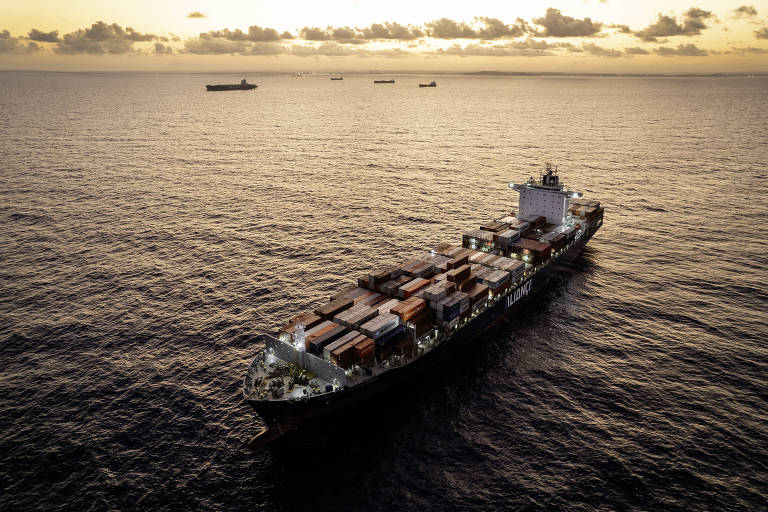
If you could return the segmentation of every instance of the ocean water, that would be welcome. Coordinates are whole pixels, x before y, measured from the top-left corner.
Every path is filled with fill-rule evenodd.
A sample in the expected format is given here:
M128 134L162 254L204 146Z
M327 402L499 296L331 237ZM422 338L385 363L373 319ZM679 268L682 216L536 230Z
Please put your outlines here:
M0 510L768 510L768 252L765 223L768 213L768 78L585 78L439 76L435 90L415 87L430 76L396 76L397 84L373 86L371 76L349 75L339 82L324 76L245 76L260 86L252 92L205 93L204 84L240 81L241 75L2 73L0 101ZM255 453L243 447L261 424L240 397L242 378L265 333L375 267L399 262L512 209L517 197L506 185L537 174L546 160L558 164L565 183L605 205L605 224L579 259L518 315L496 325L451 364L396 394L290 436L275 446Z

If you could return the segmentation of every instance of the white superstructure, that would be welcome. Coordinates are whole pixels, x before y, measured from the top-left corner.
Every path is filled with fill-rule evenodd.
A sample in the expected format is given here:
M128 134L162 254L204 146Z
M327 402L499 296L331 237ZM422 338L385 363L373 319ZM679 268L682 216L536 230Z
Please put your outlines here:
M541 216L545 217L547 223L558 225L565 224L568 211L569 198L581 197L581 193L564 190L564 184L560 183L557 174L557 168L553 168L551 164L546 163L545 173L541 175L538 184L532 176L525 184L509 184L510 188L519 192L519 205L518 218L525 220Z

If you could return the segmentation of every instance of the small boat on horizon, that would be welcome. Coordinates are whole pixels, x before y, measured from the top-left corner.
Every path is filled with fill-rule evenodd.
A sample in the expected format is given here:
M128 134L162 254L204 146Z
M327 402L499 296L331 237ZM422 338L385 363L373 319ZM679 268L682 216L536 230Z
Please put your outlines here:
M244 90L251 90L259 87L255 84L251 84L247 83L246 79L242 79L240 84L226 84L210 85L206 85L206 91L221 91Z
M331 77L330 80L343 80L343 77L339 76L335 77Z
M437 83L434 81L427 83L421 83L420 82L419 87L437 87Z
M388 79L390 80L374 80L373 83L376 84L394 84L396 80L392 79Z

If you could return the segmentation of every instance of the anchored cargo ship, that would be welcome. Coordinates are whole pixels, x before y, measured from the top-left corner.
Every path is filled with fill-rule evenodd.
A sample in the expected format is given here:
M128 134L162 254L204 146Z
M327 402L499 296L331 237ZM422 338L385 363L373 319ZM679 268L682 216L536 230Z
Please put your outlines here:
M462 348L496 320L517 311L529 296L545 286L547 276L555 270L555 263L575 259L602 224L604 210L598 201L583 199L581 193L567 190L557 174L557 168L548 163L537 181L532 176L526 183L509 185L519 193L519 210L486 223L464 235L460 246L444 243L405 262L358 277L356 285L341 290L316 309L298 314L279 329L276 336L265 335L265 346L252 361L243 381L243 396L268 425L253 441L252 446L268 442L308 419L363 400L434 366Z
M206 85L206 91L220 91L243 90L251 90L259 87L255 84L251 84L247 83L246 79L242 79L240 84L228 84L210 85Z

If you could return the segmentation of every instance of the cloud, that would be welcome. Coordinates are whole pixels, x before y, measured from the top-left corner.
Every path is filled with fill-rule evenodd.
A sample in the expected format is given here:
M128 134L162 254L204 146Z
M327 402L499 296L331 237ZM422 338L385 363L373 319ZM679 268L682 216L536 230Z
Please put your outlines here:
M191 12L185 17L190 18L204 18L207 16L206 15L198 11L194 11L192 12Z
M524 21L518 18L516 24L507 25L497 18L481 17L475 17L475 23L480 26L476 28L465 22L457 22L447 18L443 18L426 23L425 26L430 37L441 39L479 39L490 40L504 38L515 38L527 33L530 29Z
M768 27L764 27L754 32L756 38L761 39L768 39Z
M631 47L629 48L625 48L625 53L628 55L646 55L651 53L647 50L640 47Z
M173 53L173 48L169 46L167 46L162 43L157 42L154 44L154 48L153 53L160 55L169 55Z
M744 5L737 8L733 10L733 17L736 18L757 17L758 13L755 7L751 6Z
M294 45L288 51L293 55L304 57L318 56L337 57L354 56L363 58L367 58L377 56L388 58L405 58L413 56L413 53L399 49L379 50L370 50L362 48L349 47L334 41L325 41L318 46L306 45Z
M552 8L548 8L544 17L532 20L534 24L544 27L544 32L538 35L548 37L586 37L598 35L603 25L601 22L593 22L590 18L578 19L568 16L563 15L560 10Z
M614 58L622 56L622 52L618 50L607 48L602 47L592 43L586 43L582 45L583 49L589 53L596 56Z
M226 28L221 30L211 31L206 34L214 38L223 38L232 41L270 42L274 42L286 39L293 39L293 36L287 32L279 33L273 28L265 28L255 25L249 27L247 33L239 29L231 30Z
M275 55L287 53L287 49L283 46L274 42L254 41L243 39L229 39L225 37L218 36L213 33L201 33L199 37L189 39L184 42L184 51L187 53L205 55L239 54L244 55Z
M371 40L389 40L412 41L424 36L425 34L420 28L409 25L405 26L399 24L395 22L387 22L383 24L373 24L369 27L359 29L363 38Z
M733 47L734 53L745 54L745 53L756 54L768 54L768 48L759 48L753 47L741 48Z
M32 29L28 35L30 40L34 41L55 43L60 41L58 34L58 29L50 32L43 32L36 29Z
M12 37L8 30L2 30L0 33L0 53L4 53L8 54L13 53L17 54L32 53L43 49L34 41L30 42L22 37Z
M362 44L374 40L389 40L412 41L424 36L424 32L420 29L411 25L405 26L392 22L381 24L373 24L369 27L353 28L347 26L339 27L328 27L324 29L317 27L305 27L299 30L299 37L306 41L335 41L346 44Z
M536 57L545 56L555 56L554 50L562 49L566 49L570 52L583 52L584 50L570 43L565 42L561 43L549 43L546 41L529 38L521 41L512 41L502 44L491 45L471 44L463 47L457 44L455 44L446 49L440 49L433 53L440 55L453 55L465 57L470 56L497 56L501 57L508 56Z
M620 24L611 24L606 26L608 27L606 28L616 28L619 33L630 33L631 31L630 27L628 25Z
M309 41L326 41L331 40L331 34L324 30L317 27L303 27L299 32L299 37L304 40Z
M699 48L693 44L689 43L687 44L680 44L677 48L663 47L659 47L654 50L654 53L661 56L693 56L697 57L706 56L709 54L704 50Z
M682 24L678 24L676 19L666 15L658 14L657 21L644 29L635 33L635 35L645 41L657 41L657 37L665 37L681 35L691 36L700 34L703 29L707 28L703 20L714 17L712 12L693 7L684 12L684 18Z
M99 21L89 28L76 31L62 36L54 49L56 53L69 55L80 54L122 54L131 51L134 42L142 42L162 39L155 35L139 33L129 26L124 29L115 23L109 24Z

